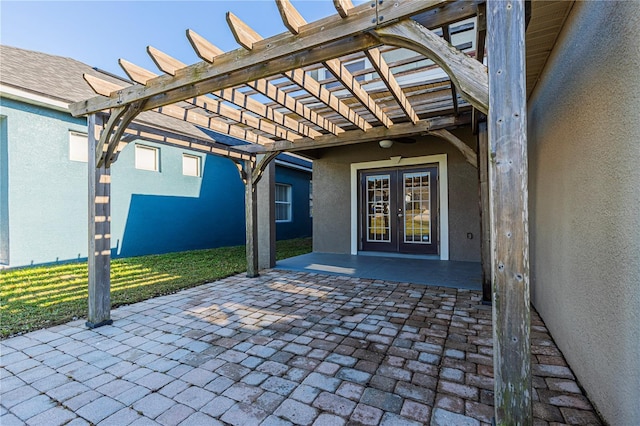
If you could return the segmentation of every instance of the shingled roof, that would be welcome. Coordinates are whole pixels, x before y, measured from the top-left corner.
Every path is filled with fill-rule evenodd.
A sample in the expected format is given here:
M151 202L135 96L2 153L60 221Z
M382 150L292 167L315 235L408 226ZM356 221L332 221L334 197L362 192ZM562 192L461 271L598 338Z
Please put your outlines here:
M83 74L88 74L116 84L133 84L129 81L99 70L75 59L7 46L0 45L0 84L59 101L69 103L77 102L95 95L95 93L83 78ZM195 126L186 122L149 111L141 114L136 121L154 127L176 132L206 141L225 143L218 140L209 133L205 133Z

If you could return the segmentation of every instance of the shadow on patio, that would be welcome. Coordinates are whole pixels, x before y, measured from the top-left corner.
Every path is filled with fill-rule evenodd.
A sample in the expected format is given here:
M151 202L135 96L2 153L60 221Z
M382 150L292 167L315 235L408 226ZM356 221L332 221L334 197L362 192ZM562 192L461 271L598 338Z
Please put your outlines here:
M491 307L481 305L479 291L428 286L333 275L267 271L255 280L239 275L187 290L113 310L114 325L87 331L82 320L2 341L2 361L2 425L21 424L154 424L213 425L304 424L471 425L490 424L493 411ZM535 423L600 424L597 417L538 315L532 312L532 348Z

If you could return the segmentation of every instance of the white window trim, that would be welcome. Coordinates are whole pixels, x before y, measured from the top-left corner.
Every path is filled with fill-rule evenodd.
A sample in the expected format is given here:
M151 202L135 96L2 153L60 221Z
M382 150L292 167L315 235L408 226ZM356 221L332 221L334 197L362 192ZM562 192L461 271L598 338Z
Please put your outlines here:
M160 168L160 149L156 147L151 146L142 144L135 144L134 155L134 165L135 169L144 171L159 172ZM138 167L137 156L137 152L138 148L145 150L154 151L155 153L155 160L154 169L142 168Z
M280 204L284 204L288 205L288 215L289 219L285 220L280 220L276 219L276 223L289 223L293 221L293 217L292 202L293 195L292 186L288 184L276 183L276 187L278 186L282 186L287 188L289 190L287 191L289 200L290 201L286 202L274 200L275 204L276 205Z
M392 167L399 167L437 163L439 176L438 199L440 209L439 216L440 260L449 260L448 199L448 184L447 161L447 154L407 158L400 158L396 157L386 160L357 163L351 163L351 255L358 255L358 170Z
M182 156L183 163L182 164L182 172L183 176L194 177L198 177L198 178L202 177L202 158L201 156L185 153L183 153ZM185 173L184 162L185 157L186 158L195 159L197 163L196 166L196 174L189 174Z
M68 157L70 161L76 162L87 163L88 161L88 154L89 150L88 141L88 134L73 130L69 130L68 134L69 140L69 155ZM79 156L83 158L72 158L72 141L74 137L77 138L81 138L83 145L83 151L81 156Z

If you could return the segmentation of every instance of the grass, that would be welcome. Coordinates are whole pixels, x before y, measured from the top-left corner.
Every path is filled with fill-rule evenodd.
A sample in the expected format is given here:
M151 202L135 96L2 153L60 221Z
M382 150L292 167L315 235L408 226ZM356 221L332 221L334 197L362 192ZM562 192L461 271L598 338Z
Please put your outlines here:
M57 265L32 267L0 271L0 338L67 322L76 318L86 317L87 305L88 270L86 261ZM246 271L245 245L221 248L127 258L111 260L111 301L113 307L129 304L192 287ZM277 260L311 252L311 238L281 241L276 242Z

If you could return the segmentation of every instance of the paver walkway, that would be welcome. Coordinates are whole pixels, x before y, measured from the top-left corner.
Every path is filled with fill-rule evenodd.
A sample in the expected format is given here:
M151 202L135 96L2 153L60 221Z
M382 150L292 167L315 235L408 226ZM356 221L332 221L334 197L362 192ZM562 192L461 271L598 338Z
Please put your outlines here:
M361 424L404 425L487 425L493 416L491 309L481 305L479 292L316 274L268 271L256 280L239 275L170 295L113 310L114 325L88 331L81 320L1 341L0 424L75 425L179 424L184 425L328 425ZM535 424L601 424L539 317L532 313L532 344Z

